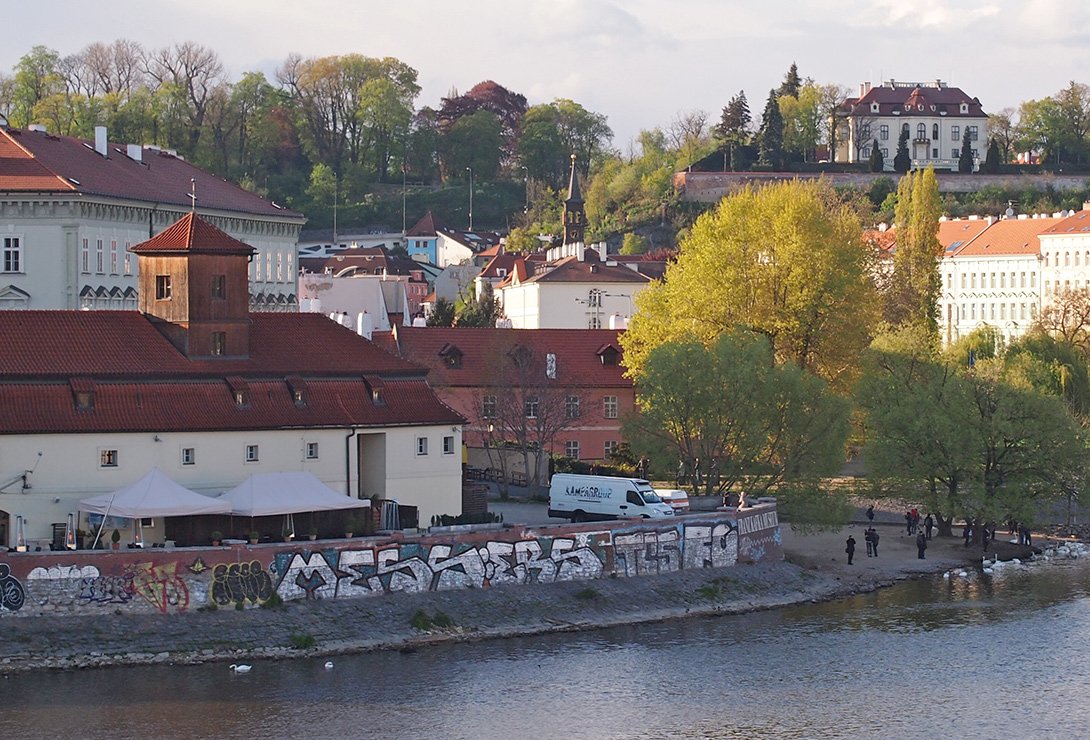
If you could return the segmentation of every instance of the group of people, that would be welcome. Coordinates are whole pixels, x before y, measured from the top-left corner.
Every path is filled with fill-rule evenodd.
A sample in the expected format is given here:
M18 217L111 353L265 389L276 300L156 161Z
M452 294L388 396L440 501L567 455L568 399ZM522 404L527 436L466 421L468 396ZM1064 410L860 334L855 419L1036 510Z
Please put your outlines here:
M907 534L911 536L920 532L921 519L919 511L916 507L906 511L905 515ZM927 540L931 540L935 523L935 519L929 512L923 520L923 528L922 532Z
M878 553L878 546L880 537L877 531L871 525L864 533L864 539L866 547L866 553L868 557L877 557ZM856 540L850 534L846 541L846 552L849 565L853 564L853 560L856 546Z

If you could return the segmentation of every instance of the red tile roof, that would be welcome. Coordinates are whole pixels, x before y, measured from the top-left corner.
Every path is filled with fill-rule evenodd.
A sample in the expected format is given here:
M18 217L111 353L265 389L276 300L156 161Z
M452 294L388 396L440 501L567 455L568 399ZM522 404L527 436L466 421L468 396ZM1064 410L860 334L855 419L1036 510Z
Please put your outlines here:
M131 247L130 251L139 254L178 253L208 253L253 255L257 252L255 248L229 235L193 213L188 213L168 228L151 239Z
M872 87L866 94L858 98L848 98L842 107L851 113L858 115L891 115L895 111L903 115L914 115L981 118L986 116L978 99L969 96L959 88L947 86L937 87L930 85L914 86L910 84L900 84L892 87L889 83ZM967 113L961 113L961 104L967 105ZM871 106L878 103L878 112L873 111ZM912 110L905 110L906 105L910 106Z
M650 283L650 278L629 268L618 265L611 265L592 259L581 261L574 255L558 261L551 269L543 270L535 269L535 273L520 282L536 282L623 283Z
M1057 223L1054 224L1043 232L1042 235L1054 235L1077 234L1086 233L1090 232L1090 211L1086 210L1082 210L1073 214Z
M98 154L91 143L80 139L18 129L0 129L0 192L77 192L81 194L111 197L190 209L191 180L195 186L198 210L227 211L301 221L301 214L281 207L168 153L146 148L142 149L142 163L128 158L125 148L110 143L107 158Z
M1022 255L1040 255L1040 243L1039 236L1043 232L1062 221L1058 218L1028 219L1004 219L996 222L971 241L956 251L955 257L976 257Z
M289 427L377 426L462 423L462 418L439 400L426 382L424 368L394 356L323 316L312 314L251 314L251 354L248 359L190 360L175 350L144 316L135 312L15 311L0 313L0 336L5 336L5 351L0 354L0 434L28 433L266 429ZM76 410L72 391L94 391L93 409ZM384 404L374 405L365 376L381 378ZM235 402L232 386L249 388L242 408ZM290 388L304 388L304 404L296 405Z
M435 236L437 232L438 223L431 211L429 209L424 216L406 232L406 236L414 236L418 237L425 236Z
M430 383L436 387L480 387L493 375L497 359L506 356L516 347L524 347L540 359L549 354L557 355L557 382L574 387L609 387L630 388L633 382L624 376L623 353L617 365L603 365L601 352L610 346L621 352L618 330L566 329L505 329L483 328L407 327L398 326L392 333L402 357L428 367ZM453 353L461 353L460 365L454 368L446 359Z

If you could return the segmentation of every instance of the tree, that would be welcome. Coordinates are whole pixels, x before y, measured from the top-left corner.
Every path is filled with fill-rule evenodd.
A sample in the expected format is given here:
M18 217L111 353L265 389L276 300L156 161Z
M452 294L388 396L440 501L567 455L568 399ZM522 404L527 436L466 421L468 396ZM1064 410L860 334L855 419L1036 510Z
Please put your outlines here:
M937 307L941 285L938 262L942 249L937 237L941 208L937 180L932 168L903 176L898 185L895 219L896 248L891 285L886 297L886 320L893 326L912 325L918 327L920 331L938 341Z
M443 297L436 299L432 312L427 318L427 326L436 327L449 327L453 326L455 318L455 305Z
M500 451L501 469L505 466L503 449L509 448L521 455L527 473L530 492L534 493L547 484L548 466L545 458L555 447L561 432L580 424L580 410L586 410L589 402L582 391L579 379L562 367L551 373L548 367L548 358L519 343L515 335L500 332L493 335L486 351L490 357L485 374L481 377L477 408L481 410L480 427L484 430L487 448Z
M981 171L988 174L998 174L1000 169L1000 155L998 143L995 138L990 138L985 162L981 167Z
M958 161L958 171L961 173L972 173L974 165L974 159L972 151L971 133L969 127L966 127L962 138Z
M166 86L176 98L183 116L186 134L183 150L189 157L195 157L198 151L206 117L214 94L226 84L224 68L217 53L212 49L193 42L180 42L171 47L166 47L147 53L145 60L145 71L159 86Z
M1059 164L1084 164L1090 161L1090 86L1072 81L1068 86L1054 95L1040 100L1025 101L1020 105L1018 130L1020 146L1029 149L1041 149L1042 160Z
M796 62L792 62L785 76L784 80L775 92L776 98L787 96L794 97L798 97L801 88L803 83L799 75Z
M747 142L750 134L749 130L752 120L744 90L733 96L723 109L719 123L714 127L714 133L717 138L725 143L743 144Z
M741 330L722 335L708 347L696 341L664 343L651 351L640 377L638 404L640 412L625 420L625 436L655 456L683 460L690 470L701 460L703 489L693 492L714 494L735 489L758 495L781 486L784 482L834 473L843 461L849 411L847 402L830 394L824 382L790 363L777 366L766 337Z
M1090 357L1090 288L1061 289L1050 297L1050 301L1043 307L1035 324L1038 328L1067 345L1077 349L1086 357Z
M807 82L793 95L783 95L778 98L778 104L783 122L783 138L785 150L794 154L803 161L814 161L816 149L823 137L826 125L825 117L826 113L822 103L822 90L812 82Z
M441 131L447 131L460 119L481 110L487 111L495 115L500 122L503 144L501 161L506 165L511 162L515 156L523 117L527 110L527 101L525 96L514 92L491 80L486 80L475 85L466 93L443 98L436 117Z
M567 99L556 99L552 103L530 107L524 116L522 133L518 146L519 159L527 169L530 177L539 180L554 188L560 188L567 184L567 176L570 170L570 157L574 152L581 176L587 177L591 162L602 155L612 135L605 116L587 110L577 103Z
M771 90L763 114L762 121L757 137L759 152L759 158L758 163L763 166L778 169L782 167L783 161L783 121L775 91Z
M514 253L527 254L535 252L541 246L541 242L529 231L523 228L516 227L511 230L505 240L504 245L504 252L509 253Z
M624 235L620 254L627 256L640 255L646 253L650 246L648 239L644 236L635 232L629 232Z
M817 182L786 181L759 188L747 188L724 199L715 210L700 217L680 247L678 261L668 266L665 281L648 286L636 299L637 309L630 326L621 339L630 371L637 379L653 347L669 341L696 339L710 345L722 334L743 327L766 336L777 362L792 362L842 388L851 380L876 319L877 299L869 276L874 254L864 246L859 216L827 185Z
M907 141L909 136L907 128L902 128L898 141L897 147L893 163L893 168L895 172L903 174L907 173L911 165L911 159L909 153Z
M493 327L497 318L503 314L498 302L494 297L491 283L485 282L479 296L475 299L460 303L457 309L456 326L461 327Z
M884 159L877 138L873 140L869 162L869 172L880 172L884 171Z
M1017 137L1017 128L1012 121L1016 111L1009 107L1003 109L996 113L989 115L988 128L998 146L1002 163L1008 163L1012 161Z
M441 169L444 179L460 178L464 175L467 168L471 168L476 179L480 181L493 180L499 172L501 162L502 126L497 116L486 110L479 110L472 114L458 119L443 136L440 143L440 157Z
M36 45L30 52L23 56L15 66L12 89L11 124L17 127L25 127L34 122L34 108L43 100L54 95L62 94L65 90L63 77L60 72L60 58L58 52L42 45Z

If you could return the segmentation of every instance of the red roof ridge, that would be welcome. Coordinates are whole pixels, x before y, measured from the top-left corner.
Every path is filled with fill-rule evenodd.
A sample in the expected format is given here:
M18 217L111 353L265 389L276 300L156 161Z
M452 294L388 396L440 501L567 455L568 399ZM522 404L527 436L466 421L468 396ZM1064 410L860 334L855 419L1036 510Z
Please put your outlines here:
M231 236L194 213L190 212L166 229L150 239L130 248L131 252L138 254L149 254L163 252L211 252L231 254L253 254L257 251L254 247Z

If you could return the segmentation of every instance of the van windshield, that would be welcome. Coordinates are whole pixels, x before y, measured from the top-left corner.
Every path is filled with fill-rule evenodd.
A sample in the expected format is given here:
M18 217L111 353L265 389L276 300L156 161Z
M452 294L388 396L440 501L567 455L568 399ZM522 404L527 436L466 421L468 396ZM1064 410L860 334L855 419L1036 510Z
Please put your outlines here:
M662 503L661 499L653 490L649 489L650 490L641 490L640 493L645 503L649 504Z

